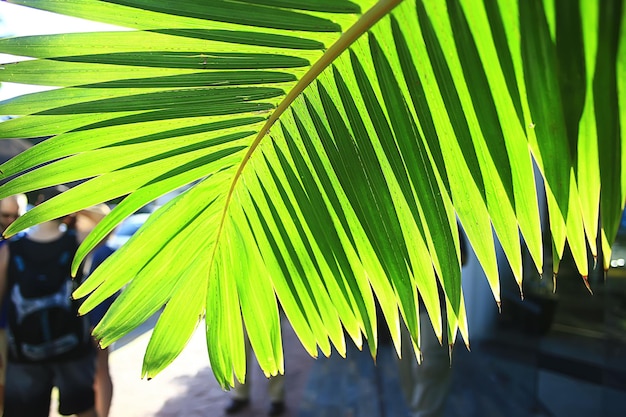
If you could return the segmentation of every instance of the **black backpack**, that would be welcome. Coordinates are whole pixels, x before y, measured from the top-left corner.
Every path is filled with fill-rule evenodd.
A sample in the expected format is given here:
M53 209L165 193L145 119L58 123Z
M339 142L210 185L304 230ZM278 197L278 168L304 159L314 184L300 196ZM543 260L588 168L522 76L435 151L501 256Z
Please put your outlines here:
M8 302L9 306L9 353L12 359L19 362L37 362L70 358L88 351L91 345L88 320L86 316L78 316L78 303L70 297L80 279L72 280L70 270L72 261L78 246L75 233L70 231L65 233L57 240L50 242L37 242L24 237L9 241L10 257L8 276L9 280Z

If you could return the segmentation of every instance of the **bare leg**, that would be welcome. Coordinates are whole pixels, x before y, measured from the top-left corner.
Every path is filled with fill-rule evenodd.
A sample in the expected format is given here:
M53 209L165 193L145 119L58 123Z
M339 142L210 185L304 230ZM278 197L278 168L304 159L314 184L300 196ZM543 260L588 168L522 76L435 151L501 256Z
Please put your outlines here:
M96 371L94 380L95 402L95 407L98 417L108 417L111 405L113 392L113 385L109 369L109 348L99 349L97 354Z

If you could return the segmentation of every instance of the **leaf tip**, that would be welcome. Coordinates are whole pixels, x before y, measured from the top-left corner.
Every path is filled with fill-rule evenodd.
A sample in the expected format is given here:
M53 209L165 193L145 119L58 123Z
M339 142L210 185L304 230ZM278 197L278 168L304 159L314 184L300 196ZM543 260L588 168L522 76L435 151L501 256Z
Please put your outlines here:
M591 288L588 280L588 276L584 275L582 276L583 280L583 281L587 289L590 293L592 295L594 294L592 289Z

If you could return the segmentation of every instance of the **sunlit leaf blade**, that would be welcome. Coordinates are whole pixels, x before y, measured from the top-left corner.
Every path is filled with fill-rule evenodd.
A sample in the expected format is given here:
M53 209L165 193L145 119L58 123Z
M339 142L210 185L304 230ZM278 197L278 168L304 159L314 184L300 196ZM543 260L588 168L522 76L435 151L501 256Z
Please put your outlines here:
M215 0L208 4L195 1L182 0L175 2L164 1L157 4L146 0L115 0L109 2L156 12L179 16L252 26L291 30L300 30L318 32L337 32L341 30L340 26L326 19L310 14L301 13L295 10L284 9L276 7L267 7L250 3L247 7L248 13L242 13L239 5L225 0ZM353 8L351 12L358 11ZM326 11L322 9L318 11Z
M612 206L619 206L620 202L623 207L626 202L626 109L626 26L623 22L626 21L626 8L621 3L622 9L622 21L619 37L616 71L616 75L618 95L618 109L620 128L619 146L617 150L620 155L620 164L619 171L621 175L619 177L621 186L620 189L621 194L619 202ZM619 226L619 221L620 217L614 216L607 221L608 225L602 229L602 246L604 257L604 266L606 271L609 268L611 256L610 248L614 239L615 234ZM602 218L612 212L606 210L601 210L601 214ZM608 223L612 220L615 223ZM606 178L601 178L601 180L606 180Z
M237 297L235 280L227 278L226 271L220 268L226 267L217 259L214 264L212 270L217 275L209 277L207 299L206 304L213 307L207 309L206 317L207 341L209 356L211 367L218 382L224 388L232 387L234 383L233 375L240 381L245 382L246 374L246 351L244 341L244 331L239 304Z
M626 196L624 123L626 11L621 0L605 2L556 0L552 2L453 0L314 1L278 0L205 1L93 0L22 0L14 2L130 28L126 31L0 39L0 52L36 59L2 65L0 80L62 87L0 103L1 115L19 116L0 125L1 138L51 137L1 166L2 178L13 178L0 187L0 197L76 180L81 184L32 210L16 222L6 234L106 201L121 200L80 247L73 268L126 217L154 199L182 187L189 188L157 210L129 242L107 259L77 291L84 313L123 287L123 291L94 332L104 346L114 342L157 312L161 312L144 359L143 376L153 377L179 354L204 313L211 370L225 389L246 377L246 333L266 376L285 372L280 325L282 311L309 354L346 353L346 343L364 344L376 356L378 332L387 327L399 353L401 326L407 326L419 357L420 332L430 331L455 343L458 332L469 346L468 318L461 286L460 235L466 236L484 270L496 302L501 299L497 248L501 248L521 289L525 266L543 272L542 227L550 226L555 271L568 244L581 275L588 274L587 249L594 255L599 232L606 268ZM538 191L545 185L550 225L540 224ZM419 304L423 303L433 326L419 329ZM522 244L527 247L535 265L522 265Z
M256 5L252 2L246 6L249 13L243 13L240 6L224 0L214 0L209 6L204 2L188 0L155 3L143 0L107 1L105 5L100 2L85 0L73 0L62 2L51 2L44 0L13 0L12 2L68 15L106 22L124 27L140 29L181 28L200 28L207 19L215 22L214 26L225 26L232 24L247 26L249 30L258 27L265 28L288 29L309 32L336 32L341 30L340 26L324 18L302 12L301 10L335 13L357 13L361 10L357 3L341 0L332 5L327 1L320 3L310 3L308 8L278 1L265 2L269 7L263 4ZM362 2L367 4L372 2Z
M98 295L105 294L118 289L127 282L131 281L96 328L94 333L102 339L101 343L106 346L125 334L157 311L177 292L180 284L185 282L185 275L199 267L197 263L202 264L203 246L212 244L213 236L206 231L219 214L219 205L213 200L207 200L196 198L207 189L223 180L224 173L219 173L210 177L188 192L172 200L158 211L131 239L126 245L112 255L111 259L129 257L146 253L153 255L141 256L145 261L131 270L118 271L115 263L107 259L102 268L94 272L94 279L76 291L75 296L80 297L95 291L82 305L83 312L98 304ZM102 334L101 329L116 321L115 317L126 316L125 310L132 307L132 303L124 302L125 297L139 301L143 307L125 321L109 326L115 329ZM141 293L158 281L169 281L169 285L156 285L162 289L149 296ZM177 220L165 225L172 212L178 212ZM155 239L155 232L169 237L166 242ZM192 249L181 243L187 241L193 241L199 243ZM115 279L106 279L106 273L115 273Z
M555 50L542 2L519 2L519 26L523 28L531 24L537 29L521 38L521 48L524 76L528 91L528 102L530 110L531 124L537 136L530 135L530 145L545 177L549 217L555 251L554 256L554 267L556 272L565 246L566 234L566 222L570 200L569 193L571 157L564 123L562 105L558 84ZM540 140L541 137L554 137L555 140ZM550 157L559 154L559 158Z
M372 152L385 156L387 160L383 163L379 162L387 183L391 188L392 195L403 196L395 199L396 210L403 233L407 237L425 236L421 222L426 220L425 215L438 215L437 205L443 206L442 202L429 201L430 192L414 194L410 181L412 175L418 189L428 190L430 186L429 181L437 182L425 149L415 149L415 154L407 153L412 157L407 169L400 152L401 148L409 146L414 136L394 135L392 127L386 118L382 100L372 84L376 77L371 71L363 67L356 55L351 54L350 63L354 71L356 86L361 92L363 104L371 118L372 125L369 129L371 137L387 138L386 140L374 141ZM441 313L439 309L439 299L434 276L426 245L421 239L414 239L412 248L408 248L407 254L413 266L413 271L420 271L411 278L415 280L427 309L431 315L436 334L441 338ZM356 97L349 92L357 90L346 86L343 90L343 101L348 102ZM404 310L408 322L414 322L413 326L417 326L417 318L408 316L412 312ZM359 123L353 113L351 123ZM392 177L397 180L397 186L391 182ZM408 295L414 296L411 291ZM375 157L371 153L370 158ZM343 82L349 81L344 78ZM418 147L422 144L417 142Z
M610 245L614 240L619 226L619 222L626 198L624 191L624 159L626 155L624 151L624 136L625 126L619 122L624 116L624 107L619 105L624 98L624 90L619 90L618 83L623 83L619 76L623 74L624 57L623 53L626 40L626 33L624 29L624 20L625 12L623 2L616 1L607 3L606 7L601 7L599 11L600 18L599 31L598 53L596 59L596 69L593 84L595 101L597 109L596 114L599 142L600 172L602 188L600 202L601 221L603 226L603 230L609 243L604 249L604 264L606 270L610 261ZM611 16L622 15L621 22ZM622 54L617 54L621 47ZM621 66L622 73L617 72Z
M228 120L222 120L212 121L216 118L205 117L188 120L184 119L180 120L152 121L130 125L96 127L92 129L81 130L57 135L54 141L43 141L32 147L2 165L3 173L7 175L12 175L21 171L21 167L26 163L37 165L52 159L62 158L79 153L101 148L127 144L149 143L153 141L160 141L164 143L170 139L188 136L192 140L196 141L204 134L212 135L216 132L264 122L264 118L257 116L236 118L232 117ZM26 118L17 118L4 123L8 126L13 120L20 121ZM255 127L249 127L251 131Z
M446 213L441 199L431 197L431 193L427 191L421 196L414 188L432 191L432 182L437 182L425 148L418 134L414 121L400 90L400 85L393 79L388 61L383 56L376 38L369 37L369 53L373 57L374 68L378 68L377 75L370 73L372 78L368 77L359 59L353 55L351 64L355 71L356 81L364 92L364 100L368 109L376 117L372 119L374 134L380 139L380 143L373 141L377 149L372 149L369 161L373 160L375 151L389 159L388 163L378 155L385 180L390 187L391 196L397 193L403 197L394 199L394 210L398 217L398 227L406 239L415 238L413 246L409 245L405 247L397 246L400 254L410 263L408 272L392 274L400 280L394 282L395 289L401 298L401 312L410 330L415 334L418 324L414 313L416 304L414 291L401 285L403 281L414 280L422 294L422 298L432 319L437 336L441 337L441 315L435 279L430 261L423 256L428 250L423 239L429 239L429 244L440 236L432 236L432 232L424 231L423 223L433 219L435 224L441 224L445 235L446 221L439 216ZM345 101L349 96L348 91L344 89ZM356 121L356 115L352 113L351 118ZM402 162L401 153L407 156ZM359 146L367 151L365 145ZM373 164L366 160L367 165ZM393 184L392 179L398 182Z
M198 262L195 269L188 269L185 280L169 301L161 314L150 338L146 351L142 368L142 377L150 378L157 374L171 363L182 351L204 314L206 299L206 276L200 262Z
M527 152L525 141L519 139L524 137L523 126L514 120L515 104L507 93L505 69L491 64L509 55L509 51L491 38L480 34L494 32L500 21L489 22L487 12L479 5L467 3L465 11L451 1L447 3L455 29L453 34L476 115L482 134L476 133L472 136L477 147L486 187L487 201L496 233L508 259L514 275L521 287L522 271L519 231L523 237L538 270L542 270L542 252L537 199L533 197L536 191L531 160ZM485 137L487 144L482 144L476 140ZM490 88L493 93L485 94ZM466 18L471 13L471 19Z
M244 234L237 230L232 230L233 244L229 247L228 260L224 259L229 265L228 271L233 271L237 279L237 288L242 307L242 314L246 327L246 333L255 352L266 352L262 355L257 356L258 362L268 377L280 373L284 373L284 364L281 335L280 319L277 302L271 285L270 276L264 268L258 251L246 251L244 247L250 247L250 234ZM261 286L251 285L252 282L263 282ZM265 323L265 326L258 326L259 322ZM241 258L249 255L250 258ZM232 227L237 227L234 222Z
M275 147L276 156L280 158L281 153L290 158L300 174L302 183L302 192L306 193L306 200L300 200L300 205L310 219L311 230L326 259L326 266L334 271L331 276L338 280L330 285L339 285L342 291L332 295L339 298L336 307L341 308L344 303L349 302L355 315L363 320L363 324L356 323L370 339L376 333L368 319L373 311L373 301L371 291L359 263L355 264L354 254L338 250L347 239L354 239L349 235L344 237L346 222L345 215L341 209L338 196L328 192L331 180L326 172L327 162L318 158L310 135L315 131L313 124L309 124L309 119L300 118L294 113L294 124L297 129L291 133L285 129L288 123L282 124L281 130L272 134L278 139L283 136L288 148L288 152ZM361 346L360 333L351 322L352 317L348 316L344 323L346 329L358 346ZM292 134L303 138L300 146L294 140ZM278 295L281 299L289 296L279 291ZM327 224L337 224L336 228L328 228ZM294 184L293 189L298 192L298 184ZM304 109L300 106L296 106L296 111ZM282 164L288 168L286 159ZM307 117L304 112L301 117ZM340 348L340 353L345 350ZM313 172L309 173L310 168Z
M277 71L242 71L249 68L261 68L265 65L269 68L300 67L308 65L308 61L304 59L270 59L260 54L245 56L241 54L230 54L231 63L227 64L228 56L219 57L204 55L200 53L186 59L195 61L192 69L179 69L166 59L152 56L158 54L154 53L148 57L157 60L164 65L172 65L163 69L148 68L149 62L142 56L132 57L141 65L133 66L114 63L105 68L101 63L76 65L73 61L68 63L49 61L42 61L35 63L27 61L4 65L4 69L1 73L1 81L57 86L77 86L81 85L92 88L122 88L126 86L136 86L139 82L142 88L161 88L219 86L227 86L247 84L265 84L294 81L295 75ZM243 69L238 72L197 72L202 69L238 69ZM52 75L63 73L65 76ZM171 52L163 55L175 55ZM193 55L187 52L186 56Z
M447 187L446 194L450 195L461 222L473 247L490 281L495 297L499 299L498 275L491 231L491 225L486 212L486 205L481 193L482 179L475 157L475 153L466 142L460 142L455 133L455 123L464 123L458 108L448 114L447 106L452 105L456 92L446 90L448 84L441 84L449 75L446 64L442 59L440 47L432 29L430 19L423 5L419 3L415 9L408 2L402 5L407 7L404 32L421 34L423 30L427 33L425 43L420 43L415 37L405 38L415 62L410 69L417 72L413 81L407 86L418 90L412 94L414 107L427 145L439 173L443 178L443 183ZM431 251L431 256L440 251L439 265L434 264L440 279L449 286L455 286L445 290L453 301L454 314L458 314L460 299L460 272L455 257L450 256L453 239L458 238L444 227L438 231L434 238L441 239ZM420 62L420 56L432 56L430 65L425 61ZM432 228L443 221L428 222L428 228ZM469 152L467 160L463 155L462 147ZM450 140L440 141L441 136ZM413 16L418 16L417 21L413 20Z
M43 66L63 65L79 75L81 69L89 66L98 69L91 77L96 81L106 74L118 73L122 80L131 79L140 80L150 73L164 75L187 74L219 69L255 69L273 67L269 64L276 62L280 68L291 69L298 68L307 60L312 60L319 56L325 45L318 40L299 37L281 37L279 42L275 35L258 32L243 35L239 32L231 31L187 31L182 29L177 31L123 32L103 32L94 37L95 33L78 33L65 35L61 37L55 35L31 37L9 38L0 40L0 44L5 53L18 54L35 58L46 58L51 61L43 61ZM9 71L7 77L20 75L19 68L36 68L25 62L5 65L9 69L15 67L15 71ZM116 67L132 68L132 71L123 74ZM113 41L117 44L113 53L110 45ZM231 43L240 45L234 53ZM109 64L117 67L108 66L96 67L96 64ZM253 59L259 60L259 67L254 65ZM86 43L90 46L88 50L82 49ZM263 56L260 51L266 52L268 56ZM290 52L290 48L298 51Z
M580 39L581 45L573 45L567 49L575 49L578 53L572 55L576 56L582 52L579 65L584 65L584 70L577 74L572 74L565 79L572 78L571 85L566 86L570 93L578 92L581 97L575 102L578 106L577 113L568 118L569 123L574 123L579 115L580 124L569 129L569 134L577 136L578 142L577 162L576 169L579 189L588 191L581 195L581 204L583 211L583 217L592 256L597 259L598 253L597 243L600 209L600 176L599 139L596 123L596 110L594 101L593 84L595 69L595 59L598 47L599 8L597 3L588 1L581 3L581 10L572 9L573 12L579 13L584 18L581 23L581 27L577 28L581 33L574 32L574 39L582 38L583 32L587 35L585 39ZM567 39L571 39L571 33L565 32L562 36L562 43L567 44ZM567 56L565 48L560 48L560 57ZM587 24L588 28L584 31L582 26ZM581 21L580 17L576 17L575 21Z

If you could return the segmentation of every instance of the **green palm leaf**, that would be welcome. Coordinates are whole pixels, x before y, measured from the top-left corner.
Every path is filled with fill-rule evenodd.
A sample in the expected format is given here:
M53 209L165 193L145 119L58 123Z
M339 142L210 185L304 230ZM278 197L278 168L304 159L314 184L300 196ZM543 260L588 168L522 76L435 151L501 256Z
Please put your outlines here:
M159 209L126 245L109 258L74 295L86 298L84 312L126 285L125 290L94 332L107 346L164 307L145 355L143 373L152 378L179 354L197 324L205 316L209 355L215 376L224 388L245 377L244 327L266 375L283 372L279 304L309 354L345 352L345 336L376 353L376 299L398 348L401 323L405 323L419 347L418 322L418 301L423 300L437 336L446 331L453 342L458 332L470 343L461 284L458 227L460 223L486 274L497 303L500 299L496 238L521 288L523 244L528 248L539 274L544 271L537 183L545 184L554 254L560 259L567 240L583 277L588 274L587 246L596 257L599 233L606 268L626 196L624 136L625 12L622 2L566 1L301 1L279 0L150 1L32 0L17 3L134 29L129 31L0 39L0 52L37 58L2 66L0 80L63 87L2 102L0 114L20 116L1 124L1 138L52 136L2 166L3 177L15 177L0 187L0 197L78 180L82 183L17 220L8 233L105 201L124 198L82 244L74 266L125 217L160 196L184 186L194 185ZM446 310L440 308L438 286L444 289Z

